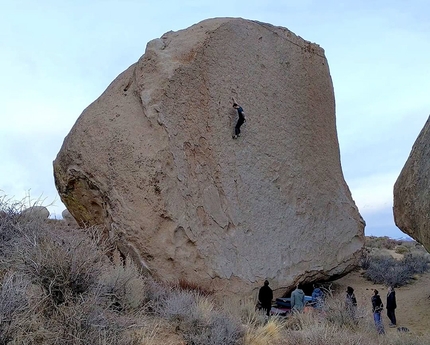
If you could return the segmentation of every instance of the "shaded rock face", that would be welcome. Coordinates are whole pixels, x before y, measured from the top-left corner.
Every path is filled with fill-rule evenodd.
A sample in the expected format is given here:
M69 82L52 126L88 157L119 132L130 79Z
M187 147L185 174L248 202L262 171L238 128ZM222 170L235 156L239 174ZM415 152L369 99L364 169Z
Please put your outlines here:
M357 264L364 241L364 224L352 199L341 170L335 120L334 94L328 66L323 49L302 39L286 29L248 20L223 18L206 20L185 30L168 33L148 43L145 53L138 62L117 77L100 97L84 111L66 138L54 164L56 186L65 205L79 223L105 224L110 234L118 236L118 248L125 255L130 255L156 276L168 280L183 279L225 291L247 291L267 278L273 288L291 287L299 280L305 283L345 274ZM232 96L244 109L247 119L239 139L231 139L238 113L232 108Z
M423 245L430 253L430 159L430 118L429 118L413 146L410 154L394 186L394 205L393 210L395 223L399 229L410 236Z

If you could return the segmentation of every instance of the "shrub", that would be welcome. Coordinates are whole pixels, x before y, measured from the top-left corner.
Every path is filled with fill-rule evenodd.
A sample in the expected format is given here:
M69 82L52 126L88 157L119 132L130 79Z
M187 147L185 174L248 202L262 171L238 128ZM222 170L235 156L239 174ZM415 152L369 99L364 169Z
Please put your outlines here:
M370 237L366 237L366 246L370 248L376 248L380 249L383 248L391 250L395 248L396 245L398 245L402 244L402 241L398 240L392 239L386 236L382 237L368 236Z
M142 307L147 298L145 291L146 291L146 284L145 279L140 273L136 266L129 257L125 262L116 265L105 271L101 276L99 280L99 284L100 292L107 302L109 308L117 311L124 312L136 310Z
M360 258L359 264L362 269L368 269L369 265L370 265L371 257L368 251L364 250Z
M24 276L12 273L9 273L4 276L1 283L0 296L0 344L6 344L12 340L13 336L20 327L21 320L24 316L28 309L27 289L29 285L29 281Z
M78 233L67 236L64 234L60 237L55 233L45 228L31 234L31 241L22 241L16 251L14 256L18 270L29 277L32 282L40 286L44 289L46 296L57 306L70 299L76 300L80 295L85 293L97 283L98 278L107 262L103 252L101 252L97 243L95 243L89 238Z
M267 323L263 324L259 324L251 323L247 324L246 330L243 341L244 345L273 345L278 343L278 341L282 338L282 334L285 327L285 323L280 319L275 318L271 318Z
M155 305L155 311L160 316L176 323L179 330L188 344L199 345L234 345L242 336L242 329L239 321L215 309L214 305L206 296L202 296L195 292L186 291L177 289L173 289L161 296Z
M404 254L408 252L409 252L409 250L406 246L402 245L400 245L395 248L395 252L399 254Z
M405 255L405 256L403 260L403 264L407 266L408 270L414 274L422 274L428 271L429 271L429 265L430 259L428 254L420 253L415 253L413 254L412 253Z
M408 254L401 260L397 260L391 257L383 256L372 257L364 276L371 281L378 284L383 284L389 286L389 285L397 287L405 285L409 283L413 279L415 274L421 274L429 270L428 259L425 255Z

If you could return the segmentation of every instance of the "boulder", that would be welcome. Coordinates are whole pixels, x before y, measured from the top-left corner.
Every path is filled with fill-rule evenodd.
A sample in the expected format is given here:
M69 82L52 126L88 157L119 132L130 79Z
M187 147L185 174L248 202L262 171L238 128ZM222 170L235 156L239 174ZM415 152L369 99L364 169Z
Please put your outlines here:
M26 209L25 209L21 212L21 216L24 217L28 218L47 219L49 218L50 214L49 210L44 206L32 206Z
M64 204L80 224L103 224L112 236L116 236L119 250L132 258L155 276L167 280L185 280L227 292L247 291L261 280L269 279L273 288L293 286L298 280L304 283L344 275L357 265L364 243L364 224L342 175L336 128L334 94L328 64L322 48L297 36L287 29L244 19L218 18L206 20L181 31L168 33L149 42L142 57L114 80L103 94L83 112L66 138L53 164L56 187ZM232 96L243 108L248 121L242 126L242 136L235 140L231 139L238 113L232 107Z
M402 231L410 236L423 245L430 253L430 159L430 117L423 128L413 146L410 154L401 172L394 185L394 200L393 211L396 226Z
M78 226L78 225L75 219L67 209L66 209L62 211L62 217L65 223L69 226Z

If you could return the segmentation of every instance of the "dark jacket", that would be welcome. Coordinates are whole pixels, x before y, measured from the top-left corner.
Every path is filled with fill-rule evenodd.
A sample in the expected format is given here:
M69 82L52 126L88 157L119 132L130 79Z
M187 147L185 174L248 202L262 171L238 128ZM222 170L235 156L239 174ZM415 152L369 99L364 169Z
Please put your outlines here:
M397 307L396 302L395 291L393 290L387 295L387 299L386 308L389 309L395 309Z
M374 295L371 300L372 302L372 310L374 313L376 312L380 313L381 312L383 308L383 304L381 299L379 295Z
M267 306L271 305L273 297L273 292L271 288L267 285L265 285L259 289L258 299L262 305L263 306Z

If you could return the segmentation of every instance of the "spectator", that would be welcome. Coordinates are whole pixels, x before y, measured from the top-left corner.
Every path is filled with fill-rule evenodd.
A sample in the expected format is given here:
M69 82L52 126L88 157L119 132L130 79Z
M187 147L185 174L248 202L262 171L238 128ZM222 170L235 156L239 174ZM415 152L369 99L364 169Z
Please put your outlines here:
M273 292L271 288L270 289L268 280L265 280L264 284L265 285L260 288L258 296L258 299L261 304L262 308L266 311L266 316L270 316L271 307L273 296Z
M387 310L387 315L390 320L390 327L396 327L396 321L395 310L397 306L396 303L396 298L395 294L394 287L390 286L388 287L387 298L386 308Z
M372 310L374 318L375 325L377 330L379 334L385 334L384 327L382 321L381 313L383 309L383 304L381 299L378 293L380 293L375 288L374 293L374 297L373 295L371 299L372 303Z
M299 312L303 311L305 304L305 295L303 291L300 287L299 284L297 284L296 289L292 292L291 297L291 307L293 311L299 311Z
M324 295L322 290L321 290L319 286L315 285L314 284L314 289L311 296L312 298L312 306L317 309L321 309L323 304Z
M346 308L347 312L351 318L355 319L356 315L357 303L356 298L354 293L354 289L350 286L348 286L346 292Z

